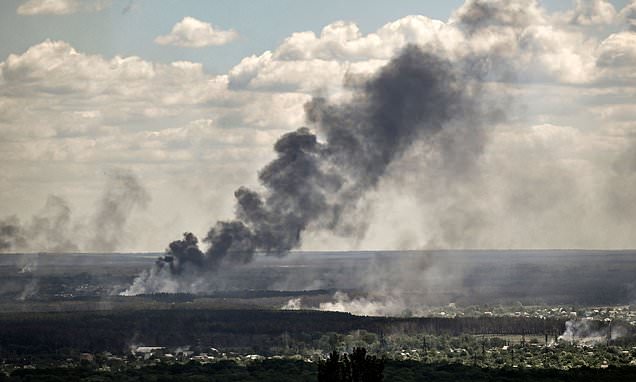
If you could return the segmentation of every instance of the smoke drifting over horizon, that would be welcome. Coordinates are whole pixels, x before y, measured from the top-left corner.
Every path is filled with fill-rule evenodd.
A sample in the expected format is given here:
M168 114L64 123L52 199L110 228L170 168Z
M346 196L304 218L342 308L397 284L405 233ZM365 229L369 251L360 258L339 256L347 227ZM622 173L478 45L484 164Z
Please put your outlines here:
M130 216L131 212L138 208L145 209L150 199L150 195L142 185L133 173L124 171L114 171L109 174L108 186L105 190L98 205L98 209L92 220L93 230L94 228L93 237L89 243L91 250L110 252L116 250L126 236L125 233L126 223Z
M53 252L68 251L77 251L77 246L69 240L69 226L71 222L71 212L67 203L63 198L53 195L49 195L45 204L38 214L32 216L31 223L27 226L23 226L16 216L11 216L0 221L0 251L19 251L34 247L34 241L45 245L38 250L45 250Z
M73 220L72 212L66 200L56 195L49 195L43 208L28 221L22 222L15 215L0 220L0 252L66 252L89 251L111 252L118 249L123 241L127 240L126 224L134 210L145 208L150 198L148 193L134 174L123 170L115 170L107 173L106 186L98 203L95 214L86 218L78 217Z
M365 193L375 188L390 166L417 142L422 142L441 156L441 160L450 166L449 170L462 175L472 164L470 159L481 151L486 137L482 131L483 117L478 106L478 90L471 77L447 59L409 45L376 74L364 82L352 88L352 97L343 103L333 103L323 98L315 98L305 105L306 119L315 132L305 126L283 135L273 147L278 157L259 171L258 177L263 189L260 193L241 186L235 193L236 203L235 220L217 222L203 240L210 247L204 252L199 249L197 238L189 232L183 238L170 244L165 257L159 259L155 268L140 275L125 294L191 290L195 279L204 277L205 273L225 265L249 263L257 250L277 256L301 245L302 233L309 228L328 230L347 237L360 237L367 229L359 205ZM450 131L445 135L439 134L444 130Z

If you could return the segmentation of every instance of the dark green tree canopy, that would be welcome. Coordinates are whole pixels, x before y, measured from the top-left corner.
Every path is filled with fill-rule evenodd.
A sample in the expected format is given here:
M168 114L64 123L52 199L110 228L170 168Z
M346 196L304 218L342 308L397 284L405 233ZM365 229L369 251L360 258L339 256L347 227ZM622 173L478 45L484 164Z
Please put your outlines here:
M341 356L338 352L334 350L327 359L319 363L318 372L318 382L383 382L384 360L376 357L368 355L365 348L359 348L354 348L353 352L349 355L345 353Z

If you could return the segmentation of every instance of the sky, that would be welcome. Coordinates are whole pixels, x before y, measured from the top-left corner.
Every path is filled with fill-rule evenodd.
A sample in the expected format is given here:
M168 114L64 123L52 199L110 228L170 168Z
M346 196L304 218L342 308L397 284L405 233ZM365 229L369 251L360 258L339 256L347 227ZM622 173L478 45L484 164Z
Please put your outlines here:
M497 115L485 129L487 139L469 172L441 176L426 153L434 152L430 142L417 145L389 167L381 182L358 201L366 228L354 238L317 227L303 231L302 249L541 248L636 248L636 63L636 2L627 0L536 1L532 0L402 1L282 1L5 0L0 7L0 227L17 227L25 239L2 246L4 251L159 251L186 230L202 235L219 219L230 219L234 213L234 191L243 184L258 189L257 172L276 156L272 148L278 137L308 123L303 105L318 95L336 103L346 102L352 91L345 83L347 78L370 78L409 43L456 63L472 62L479 67L480 103Z

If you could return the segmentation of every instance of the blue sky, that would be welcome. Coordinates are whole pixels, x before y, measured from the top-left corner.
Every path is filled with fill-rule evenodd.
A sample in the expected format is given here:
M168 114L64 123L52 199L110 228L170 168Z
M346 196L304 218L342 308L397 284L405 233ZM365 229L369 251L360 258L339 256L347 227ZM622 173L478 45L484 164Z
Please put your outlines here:
M194 0L172 1L142 1L117 0L112 7L101 12L75 14L53 17L47 15L37 16L18 16L15 11L22 1L8 0L0 4L0 33L3 37L0 52L1 57L21 51L47 38L67 41L82 51L110 56L117 55L138 55L144 58L164 62L185 59L204 63L207 69L214 72L225 72L245 56L272 49L293 32L309 30L319 32L323 26L337 20L356 21L363 32L369 32L389 21L411 14L426 14L434 18L446 19L462 1L404 1L391 4L381 1L333 1L319 2L284 0L260 1L204 1ZM173 47L158 46L152 43L156 36L167 33L183 16L192 16L224 28L235 28L242 37L234 43L219 47L211 47L201 50ZM124 13L125 8L132 4L130 11Z
M409 15L418 14L445 21L463 1L459 0L408 0L395 2L354 0L348 1L319 1L276 0L260 1L238 0L218 0L212 1L190 0L171 1L161 0L114 0L113 6L99 12L84 12L52 17L48 15L24 16L17 15L16 10L23 0L5 0L0 5L0 57L4 58L11 53L18 53L46 39L67 41L83 52L101 54L106 56L123 55L137 55L145 59L161 62L169 62L177 60L189 60L203 63L207 70L214 73L225 72L247 55L260 53L274 48L293 32L312 30L318 34L325 25L338 20L354 21L364 33L372 32L387 22ZM157 45L152 43L156 36L167 33L173 25L186 16L192 16L220 27L236 29L241 36L239 40L223 46L194 49ZM570 6L567 1L551 0L541 2L548 10L564 10ZM622 8L629 0L611 0L618 10Z
M215 221L234 217L234 191L243 184L258 189L257 171L275 157L272 146L282 134L308 124L303 105L318 95L334 103L348 102L354 90L343 85L344 79L368 80L410 43L451 63L459 71L478 68L465 86L482 90L479 105L503 117L487 129L488 142L477 158L473 177L436 181L435 144L423 141L391 166L379 185L359 201L369 226L362 236L354 239L319 229L303 231L303 249L532 248L636 248L636 116L636 0L574 0L329 1L59 0L3 0L0 5L0 163L0 224L19 224L33 239L15 250L51 250L50 233L30 231L43 219L75 238L81 250L101 250L91 246L97 209L116 173L135 178L147 191L149 203L127 205L119 250L159 250L186 230L202 235ZM63 211L72 211L68 219L58 216Z

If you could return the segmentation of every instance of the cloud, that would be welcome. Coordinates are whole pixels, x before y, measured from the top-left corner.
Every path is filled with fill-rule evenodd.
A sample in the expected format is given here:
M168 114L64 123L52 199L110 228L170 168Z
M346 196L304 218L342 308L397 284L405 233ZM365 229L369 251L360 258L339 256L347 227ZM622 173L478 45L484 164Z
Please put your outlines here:
M81 12L98 12L110 6L113 0L29 0L17 7L17 14L30 16L35 15L66 15Z
M460 24L460 26L470 34L480 30L491 28L507 28L522 29L531 25L542 24L545 22L545 16L543 11L536 0L513 0L509 1L497 0L468 0L452 14L451 20Z
M106 93L124 97L135 96L148 89L140 89L140 84L161 85L156 80L165 80L169 78L166 74L171 74L179 79L171 84L180 87L178 81L187 81L193 83L206 83L201 64L181 61L166 65L150 63L134 56L124 57L116 56L109 61L98 55L89 55L78 52L67 42L47 40L30 48L21 55L12 54L0 65L1 77L5 86L3 93L17 94L42 93L61 95L73 93L80 93L93 96ZM127 82L127 87L117 86Z
M619 16L620 19L625 22L625 23L630 30L636 32L636 0L633 0L629 3L620 11Z
M162 117L167 118L176 115L189 105L204 103L216 99L221 103L226 97L227 81L224 76L212 76L205 74L201 64L183 61L166 64L156 64L134 56L106 59L98 55L90 55L79 52L66 42L47 40L30 48L22 54L13 54L0 64L0 107L11 111L15 107L22 108L21 112L11 112L6 121L0 121L6 135L16 138L32 135L40 136L53 128L57 136L67 136L110 133L123 123L137 123ZM42 117L50 112L50 117Z
M200 48L210 46L224 45L238 38L238 33L234 30L221 30L208 23L198 20L192 17L184 17L181 21L174 25L171 32L166 35L159 36L154 40L156 44L165 45L172 45L191 48Z
M463 31L466 39L465 48L469 54L476 55L477 59L473 64L485 74L494 73L509 74L496 80L531 82L555 82L567 84L579 84L591 82L595 79L593 50L595 46L593 39L577 30L571 30L553 22L552 18L539 4L536 0L518 0L512 1L490 0L470 0L457 10L450 19L450 23Z
M632 70L636 65L636 32L628 32L630 31L613 34L603 41L599 47L598 64L602 67L630 67Z
M241 184L255 183L255 171L274 157L271 147L277 137L306 123L302 106L316 94L334 102L353 96L351 92L409 42L444 56L478 75L484 96L508 112L506 121L490 127L490 140L476 166L480 172L477 180L433 182L443 162L426 146L408 153L376 190L387 202L374 204L368 235L358 243L319 236L304 241L310 248L325 249L326 244L354 247L482 246L501 247L528 246L634 246L629 219L612 220L618 210L629 216L633 209L619 207L632 197L636 175L622 177L618 157L633 158L635 143L636 80L632 69L636 64L636 34L628 28L635 2L622 9L607 28L593 27L611 21L606 17L596 20L590 10L602 3L578 2L568 14L581 13L575 24L556 16L532 1L470 0L442 22L422 15L404 16L366 34L353 22L337 21L324 26L320 32L298 31L270 50L246 57L224 75L208 74L200 63L185 61L161 63L135 56L104 56L80 51L67 42L47 40L4 58L0 65L0 191L6 215L17 214L22 219L38 212L32 200L45 200L48 193L59 194L76 210L90 208L91 194L99 193L95 168L126 167L148 180L153 198L147 212L158 228L140 231L140 249L163 249L166 239L185 229L206 229L213 220L232 215L232 191ZM569 223L579 211L586 211L578 228ZM421 217L404 219L411 211L421 211ZM417 164L434 162L437 167ZM175 200L173 194L187 195Z
M265 94L229 91L227 76L206 74L201 64L184 61L162 64L150 62L134 56L106 58L79 52L66 42L47 40L30 48L21 54L13 54L0 64L0 127L4 138L10 140L5 145L36 139L52 138L69 139L88 137L93 140L133 131L155 131L185 125L191 121L212 118L226 126L256 127L270 129L292 128L303 122L302 105L309 99L308 95L296 93Z
M575 25L588 26L612 24L616 20L617 13L613 5L608 0L576 0L575 8L562 14L561 16L565 22Z
M612 34L602 41L597 50L597 65L602 82L612 85L623 86L629 84L636 84L636 73L633 71L636 66L636 32L632 31L624 31L618 33Z
M364 35L354 22L338 21L325 26L318 36L312 31L294 33L274 50L247 57L229 71L229 88L269 91L334 92L342 85L342 79L368 75L387 62L389 58L408 44L416 44L429 51L450 57L486 79L507 82L556 82L566 84L587 84L597 79L595 50L599 43L582 32L555 23L538 2L531 0L504 1L496 0L471 0L462 5L446 22L419 15L411 15L386 24L372 33Z
M446 28L444 23L430 19L424 16L408 16L394 22L388 23L373 33L364 36L353 22L338 21L324 27L319 36L312 32L304 32L294 33L273 51L267 51L260 55L253 55L245 58L229 72L230 87L234 89L247 89L267 91L297 91L310 93L318 91L335 91L342 86L344 77L367 76L373 73L404 46L411 43L437 50L445 49L459 39L453 28Z
M292 34L275 51L274 58L283 61L292 61L318 59L323 60L360 61L371 59L389 59L406 44L417 44L433 47L437 44L445 43L441 36L452 39L455 37L445 33L453 30L446 30L443 22L419 15L411 15L387 24L376 31L365 36L360 31L357 25L353 22L339 21L329 24L323 28L318 37L312 32L300 32Z
M22 219L36 212L33 200L44 200L49 193L60 194L77 210L91 209L92 197L100 192L95 173L100 169L125 167L153 180L149 188L156 203L149 206L148 215L171 217L155 230L144 229L136 233L139 238L137 250L163 249L165 237L172 237L174 228L190 229L194 226L207 227L209 216L200 212L203 204L212 213L231 213L231 208L224 208L223 198L231 199L231 191L240 184L248 183L256 168L271 159L271 146L279 135L303 123L303 104L311 97L298 93L273 93L233 92L227 89L227 76L206 74L201 64L183 61L164 64L129 56L106 57L77 50L67 42L46 40L0 62L0 149L4 154L0 161L0 193L9 208L4 215L18 214ZM170 209L161 211L175 193L189 195ZM185 173L195 174L193 179Z

